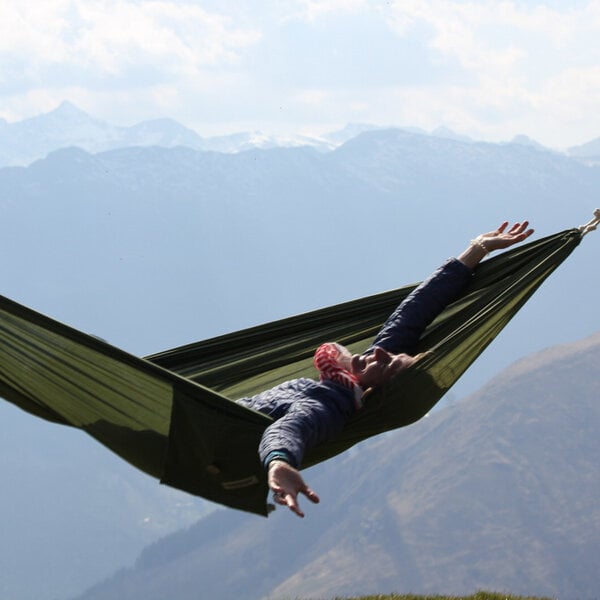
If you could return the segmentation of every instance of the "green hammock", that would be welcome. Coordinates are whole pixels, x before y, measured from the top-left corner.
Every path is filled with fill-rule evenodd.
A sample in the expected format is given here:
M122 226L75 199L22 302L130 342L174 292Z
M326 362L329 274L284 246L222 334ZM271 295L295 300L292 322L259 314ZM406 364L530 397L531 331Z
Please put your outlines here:
M0 296L0 395L25 410L50 421L82 429L136 467L174 487L235 508L266 515L268 487L256 450L263 431L273 421L267 416L236 404L230 398L249 396L291 378L316 375L311 362L315 348L324 341L337 341L358 352L365 350L393 308L416 286L411 286L270 323L140 359L93 337L64 325ZM412 423L425 415L496 336L535 291L581 241L582 231L573 228L515 248L481 263L465 293L439 316L423 335L419 351L431 351L420 361L368 396L365 408L356 414L337 438L308 452L303 467L323 461L373 435Z

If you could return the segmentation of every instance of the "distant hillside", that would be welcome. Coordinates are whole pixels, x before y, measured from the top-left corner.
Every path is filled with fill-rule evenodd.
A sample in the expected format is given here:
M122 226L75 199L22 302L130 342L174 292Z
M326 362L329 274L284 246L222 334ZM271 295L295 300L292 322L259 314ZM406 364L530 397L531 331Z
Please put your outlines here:
M433 414L415 425L369 442L340 458L306 473L311 485L321 493L322 504L308 507L304 521L279 508L268 520L224 509L144 550L134 568L119 572L115 577L80 596L79 600L155 600L171 597L181 600L204 597L256 600L263 598L320 598L394 592L468 594L480 589L572 600L595 599L600 583L600 530L595 525L600 520L600 478L597 467L600 456L600 380L597 369L600 359L600 333L577 344L549 349L506 370L475 395L453 407Z
M569 148L568 153L569 155L597 164L600 162L600 138L596 138L586 143Z

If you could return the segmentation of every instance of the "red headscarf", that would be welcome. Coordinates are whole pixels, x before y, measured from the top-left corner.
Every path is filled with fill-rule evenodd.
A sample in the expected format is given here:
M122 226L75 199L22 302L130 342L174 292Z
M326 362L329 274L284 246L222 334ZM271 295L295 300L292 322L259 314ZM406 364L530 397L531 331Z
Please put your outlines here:
M354 394L355 404L357 408L362 407L362 400L363 390L355 376L350 369L351 353L343 346L336 343L324 343L316 351L314 357L314 365L319 372L321 381L325 381L329 380L340 384L352 390Z

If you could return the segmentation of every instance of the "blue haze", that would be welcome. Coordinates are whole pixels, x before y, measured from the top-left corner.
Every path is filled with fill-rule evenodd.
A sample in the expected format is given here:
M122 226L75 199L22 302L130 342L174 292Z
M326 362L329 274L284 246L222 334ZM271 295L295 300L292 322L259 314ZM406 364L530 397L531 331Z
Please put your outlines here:
M508 219L531 218L539 236L586 222L598 203L600 168L559 154L524 144L488 144L391 129L364 132L326 153L310 147L255 149L228 155L185 147L127 147L94 154L72 147L58 150L26 167L0 168L2 294L138 355L142 355L420 280L443 259L461 250L471 237ZM39 478L49 467L47 462L20 459L26 449L6 443L1 474L9 476L8 464L21 465L19 484L4 501L15 517L5 544L16 549L10 564L42 565L53 547L52 535L70 535L53 523L91 520L97 536L100 522L110 522L121 489L139 476L124 464L113 495L105 495L107 513L89 517L82 508L93 496L98 480L91 481L89 496L68 498L65 490L79 490L93 463L104 478L116 466L93 442L69 435L1 404L2 434L18 429L29 442L27 456L42 455L55 466L57 479ZM453 391L455 397L469 394L511 361L548 345L575 340L599 330L600 285L596 279L600 234L592 233L502 334ZM103 548L115 547L114 555L89 553L86 563L97 568L75 583L83 588L135 555L135 542L120 548L113 529L98 544ZM48 508L47 539L39 539L25 547L17 543L35 511L37 495L42 493ZM69 569L53 561L45 583L49 598L72 592ZM15 600L42 599L32 581L27 592L12 589ZM60 558L67 566L80 550L73 545ZM140 476L137 495L155 484ZM81 460L81 472L69 468L74 452ZM141 513L132 502L124 523ZM61 456L45 456L49 445ZM137 529L118 533L135 538Z

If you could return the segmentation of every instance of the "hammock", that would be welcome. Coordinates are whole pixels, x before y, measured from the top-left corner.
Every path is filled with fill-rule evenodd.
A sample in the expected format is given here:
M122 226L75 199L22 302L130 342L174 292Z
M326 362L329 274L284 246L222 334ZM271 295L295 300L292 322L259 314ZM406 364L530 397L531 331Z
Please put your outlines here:
M311 360L315 349L321 342L335 340L358 352L364 351L394 307L416 286L403 288L296 316L146 357L137 358L101 340L50 319L4 297L0 297L0 395L25 410L50 421L82 429L136 467L174 487L237 509L267 515L268 485L256 451L263 431L272 421L270 417L234 403L231 398L249 396L290 378L315 375ZM308 452L303 468L327 459L371 436L413 423L426 414L497 335L549 275L564 261L582 239L583 230L573 228L506 251L480 264L468 289L431 324L422 337L419 352L430 351L423 359L368 396L365 408L357 413L338 437Z

